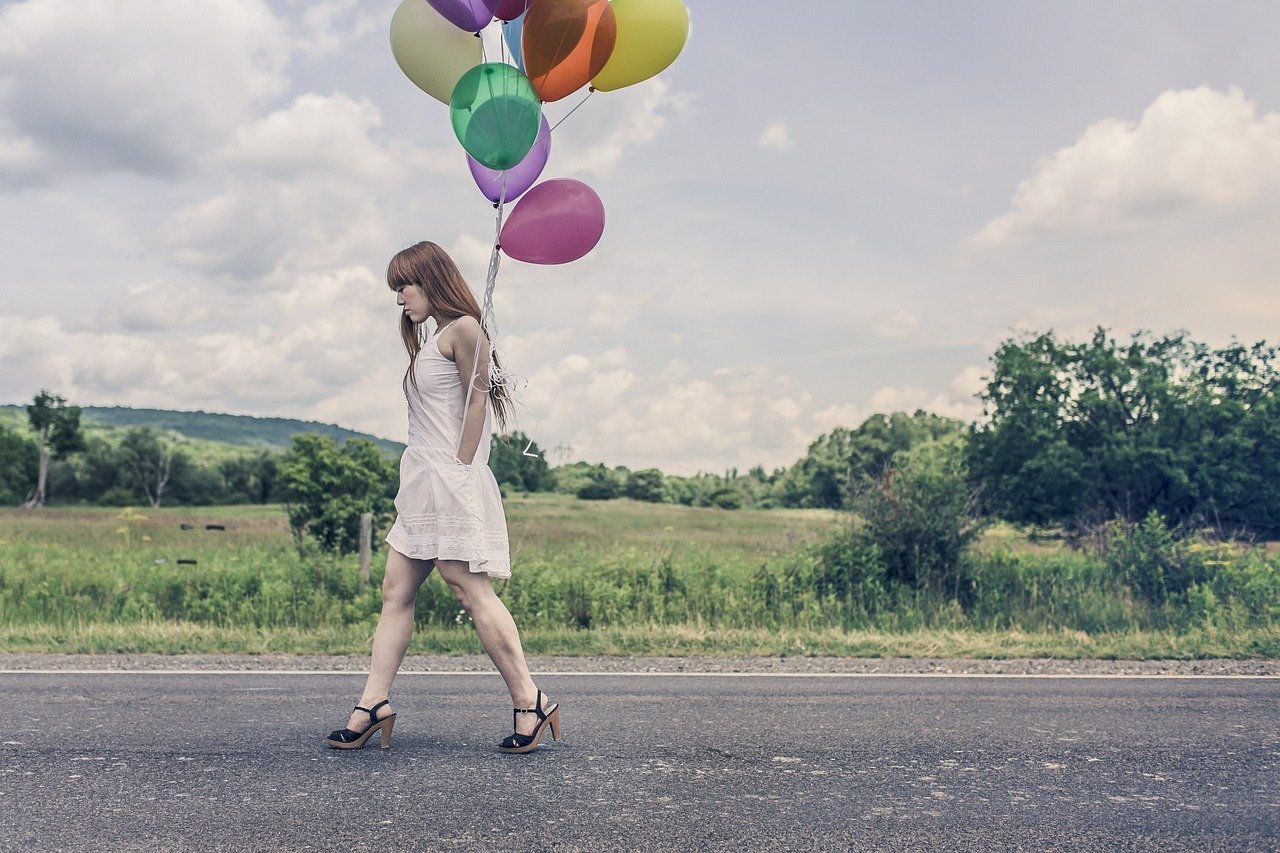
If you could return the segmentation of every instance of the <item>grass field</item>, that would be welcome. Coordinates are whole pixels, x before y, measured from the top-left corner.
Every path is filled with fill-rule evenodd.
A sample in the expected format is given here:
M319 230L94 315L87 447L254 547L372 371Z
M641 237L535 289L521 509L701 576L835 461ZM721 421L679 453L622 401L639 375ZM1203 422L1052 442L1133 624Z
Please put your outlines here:
M1253 618L1258 607L1236 604L1189 624L1134 619L1135 605L1105 588L1083 603L1077 586L1087 566L1056 543L1029 543L1010 528L994 528L977 551L997 554L989 563L1005 574L986 583L991 589L1044 567L1043 575L993 599L983 620L951 612L927 613L908 600L859 625L837 615L835 602L808 592L814 546L846 523L836 513L808 510L728 511L626 501L588 502L558 495L514 495L506 501L516 577L498 586L517 619L530 654L721 654L1007 657L1197 658L1280 655L1280 642L1272 618ZM379 553L371 589L360 584L354 557L300 556L278 505L205 508L0 510L0 650L86 652L367 653L378 606ZM420 594L413 652L479 653L473 629L438 579L432 579Z

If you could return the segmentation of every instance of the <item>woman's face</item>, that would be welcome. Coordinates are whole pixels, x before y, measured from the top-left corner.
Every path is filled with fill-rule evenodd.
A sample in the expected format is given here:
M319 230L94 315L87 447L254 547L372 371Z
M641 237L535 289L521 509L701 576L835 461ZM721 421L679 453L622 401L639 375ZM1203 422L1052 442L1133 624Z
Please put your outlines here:
M396 302L413 323L420 324L426 320L430 313L430 306L426 296L422 289L414 284L397 289L396 294Z

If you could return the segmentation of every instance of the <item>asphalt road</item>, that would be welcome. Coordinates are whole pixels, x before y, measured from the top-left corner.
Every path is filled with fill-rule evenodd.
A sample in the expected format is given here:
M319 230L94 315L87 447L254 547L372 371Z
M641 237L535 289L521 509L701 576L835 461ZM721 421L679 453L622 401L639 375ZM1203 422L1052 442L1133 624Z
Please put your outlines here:
M218 674L26 674L1 674L0 848L30 850L695 850L957 849L1196 850L1280 849L1280 680L817 676L546 675L540 681L561 703L566 742L520 757L493 749L511 723L500 681L493 675L405 675L396 683L399 717L390 751L337 752L323 748L322 736L343 722L361 682L358 675Z

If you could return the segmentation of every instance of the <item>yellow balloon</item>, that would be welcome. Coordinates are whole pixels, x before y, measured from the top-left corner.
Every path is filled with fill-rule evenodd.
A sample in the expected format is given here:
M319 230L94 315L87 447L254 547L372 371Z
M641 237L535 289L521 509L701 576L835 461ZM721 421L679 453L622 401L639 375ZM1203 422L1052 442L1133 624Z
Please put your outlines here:
M390 44L393 55L400 68L412 82L432 97L448 105L456 82L469 70L482 62L481 41L450 23L423 0L403 0L393 15L390 26Z
M670 65L680 53L687 39L689 27L688 12L682 0L612 0L611 5L616 19L617 33L614 49L601 71L592 81L592 86L599 91L611 91L640 82L656 75Z

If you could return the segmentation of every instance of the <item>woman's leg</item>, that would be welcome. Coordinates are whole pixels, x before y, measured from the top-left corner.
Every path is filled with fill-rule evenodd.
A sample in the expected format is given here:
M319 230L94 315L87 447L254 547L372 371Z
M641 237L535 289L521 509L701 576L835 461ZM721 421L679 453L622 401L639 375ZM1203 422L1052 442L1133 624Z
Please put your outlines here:
M359 705L368 708L388 697L392 682L404 658L414 626L414 611L417 591L429 575L432 568L432 561L409 558L394 549L389 549L386 572L382 587L383 606L373 639L371 667ZM352 731L362 731L370 726L367 713L354 712L348 726ZM390 714L393 710L388 705L377 712L380 719Z
M537 688L529 674L516 625L506 606L494 591L487 575L480 573L472 573L465 562L440 560L435 562L437 569L461 605L471 616L484 649L501 674L511 695L513 707L532 708L537 700ZM518 720L518 731L530 734L538 721L535 714L521 714Z

